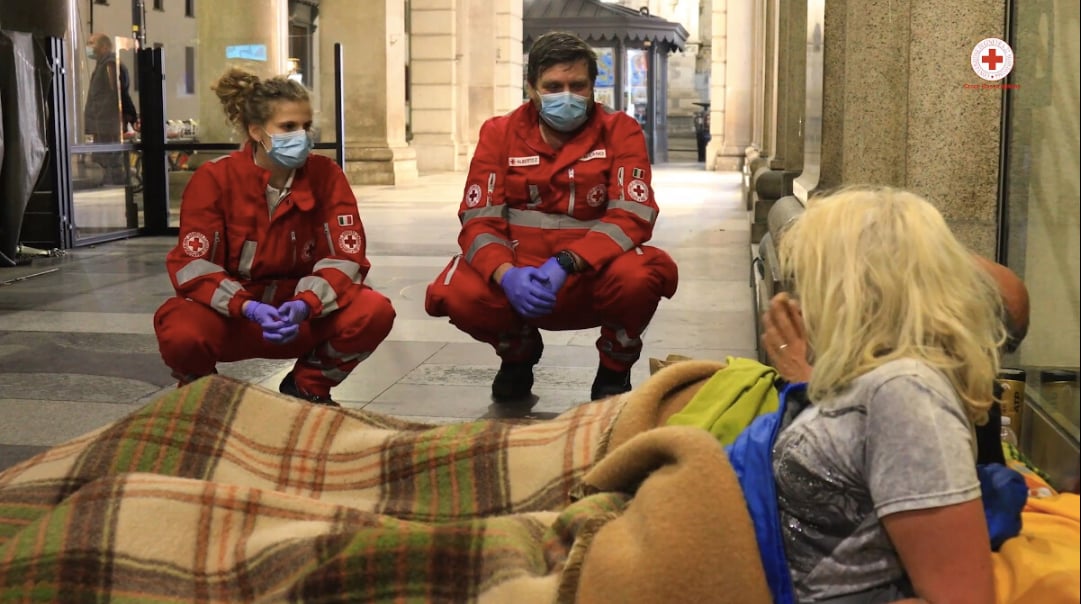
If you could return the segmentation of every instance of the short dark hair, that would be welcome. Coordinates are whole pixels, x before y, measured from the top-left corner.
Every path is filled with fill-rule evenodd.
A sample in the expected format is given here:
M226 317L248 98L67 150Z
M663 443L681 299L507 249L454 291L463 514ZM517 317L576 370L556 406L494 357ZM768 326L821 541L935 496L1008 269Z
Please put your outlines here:
M538 78L543 71L557 64L572 63L582 60L587 62L590 80L594 82L598 74L598 66L596 52L583 40L574 34L565 32L550 32L538 37L529 51L527 71L527 81L531 86L535 86Z

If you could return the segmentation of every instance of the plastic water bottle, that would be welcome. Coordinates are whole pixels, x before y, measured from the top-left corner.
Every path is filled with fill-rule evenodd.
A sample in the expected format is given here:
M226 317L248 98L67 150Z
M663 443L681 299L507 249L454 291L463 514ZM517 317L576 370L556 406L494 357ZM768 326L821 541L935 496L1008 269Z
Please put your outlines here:
M1000 429L1001 440L1015 447L1019 446L1017 436L1011 428L1011 418L1004 415L1001 419L1001 431Z

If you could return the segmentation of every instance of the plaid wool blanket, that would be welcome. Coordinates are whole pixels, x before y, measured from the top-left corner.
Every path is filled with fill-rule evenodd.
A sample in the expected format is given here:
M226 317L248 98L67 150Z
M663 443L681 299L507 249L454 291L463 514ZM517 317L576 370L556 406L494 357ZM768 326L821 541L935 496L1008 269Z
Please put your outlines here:
M176 390L113 424L59 446L0 474L0 602L535 602L631 602L768 601L754 538L738 486L721 448L704 430L657 426L666 392L719 369L715 363L678 376L667 368L633 393L577 407L550 421L522 425L494 420L431 427L361 411L314 406L224 377L213 376Z

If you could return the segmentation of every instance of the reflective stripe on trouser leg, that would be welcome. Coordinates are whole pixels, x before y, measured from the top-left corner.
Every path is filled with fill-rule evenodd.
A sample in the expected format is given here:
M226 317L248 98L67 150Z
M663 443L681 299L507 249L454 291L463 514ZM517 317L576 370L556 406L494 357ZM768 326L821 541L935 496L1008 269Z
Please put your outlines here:
M341 383L359 363L371 356L372 351L368 351L356 353L343 353L335 350L329 342L324 342L304 356L299 359L294 371L294 377L299 388L309 395L328 396L331 389Z
M639 337L630 335L626 329L611 325L602 325L601 334L596 343L597 348L600 354L602 364L611 369L618 371L628 371L640 357L643 345L642 341Z

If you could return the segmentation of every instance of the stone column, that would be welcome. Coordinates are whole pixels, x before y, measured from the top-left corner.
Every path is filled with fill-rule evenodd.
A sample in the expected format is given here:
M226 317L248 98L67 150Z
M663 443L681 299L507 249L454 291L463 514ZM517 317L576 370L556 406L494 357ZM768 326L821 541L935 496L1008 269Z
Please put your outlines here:
M805 0L785 0L778 3L777 13L776 78L771 101L774 118L772 133L774 140L771 146L770 169L798 172L803 166L803 145L802 126L804 115L806 76L806 49L807 5Z
M711 141L707 150L707 170L740 170L747 147L751 142L753 116L752 101L752 61L753 41L748 32L753 24L753 5L743 0L714 0L713 21L713 49L714 63L711 79Z
M522 104L524 96L523 41L523 26L522 22L523 4L520 0L492 0L496 11L495 22L496 58L494 80L495 85L494 114L506 114ZM470 135L470 141L475 141L476 133Z
M924 196L937 205L959 238L977 252L994 258L996 231L996 204L1000 130L1001 91L965 88L980 81L970 68L970 54L976 43L987 37L1003 37L1003 6L999 0L959 0L950 4L932 0L896 0L885 4L848 0L826 0L825 53L820 189L845 184L868 183L904 187Z
M806 75L807 4L805 0L769 0L767 27L773 32L769 35L771 64L767 70L769 95L765 100L767 129L764 133L762 153L756 157L748 152L748 165L744 167L744 173L749 182L745 200L750 213L752 242L759 242L767 230L768 215L775 201L793 193L793 182L802 169L803 151L803 127Z
M463 88L470 58L465 52L469 42L468 29L462 29L464 17L469 15L469 6L460 6L459 0L412 0L412 45L411 49L413 146L416 150L418 171L434 172L457 169L458 155L457 143L460 129L460 111L464 109Z
M416 154L405 141L405 58L404 3L399 0L365 0L363 11L354 0L321 0L319 18L321 63L327 69L333 65L333 44L339 42L343 44L344 72L346 173L353 184L396 184L417 178ZM323 113L329 115L333 108L333 78L323 77L322 82Z
M288 49L287 40L287 0L215 0L214 9L197 13L199 46L196 53L198 68L199 82L211 84L230 68L237 67L254 73L262 78L284 74ZM211 90L199 90L199 139L208 142L235 141L239 143L245 140L243 136L235 134L231 125L226 121L221 104L216 95ZM229 46L246 46L253 51L262 48L265 52L265 57L253 52L245 58L227 58L226 51Z

